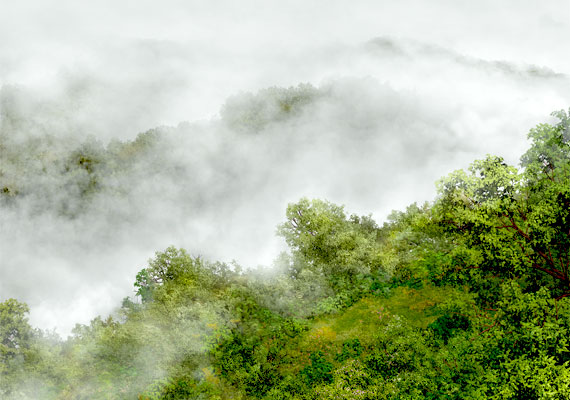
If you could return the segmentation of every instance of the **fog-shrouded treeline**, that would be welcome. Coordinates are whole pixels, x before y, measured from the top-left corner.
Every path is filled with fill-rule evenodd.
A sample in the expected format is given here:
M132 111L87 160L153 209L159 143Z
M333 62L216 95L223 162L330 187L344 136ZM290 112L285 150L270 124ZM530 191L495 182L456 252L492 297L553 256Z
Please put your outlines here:
M570 399L570 117L566 111L557 111L552 122L536 125L528 134L530 144L516 167L491 154L438 180L435 199L395 211L381 226L369 215L353 214L331 201L301 197L290 203L276 231L288 246L269 268L247 268L236 263L219 262L174 246L162 248L131 279L136 294L125 298L112 314L95 318L88 324L77 324L65 341L53 332L32 327L28 320L29 307L18 298L0 302L0 396L7 399L503 399ZM219 197L239 193L228 177L218 187L193 172L189 163L176 163L176 143L186 136L199 148L215 142L202 142L200 125L182 125L176 128L160 128L140 134L134 141L102 144L94 140L74 142L44 135L2 142L6 163L2 167L2 208L33 219L46 215L84 223L98 219L143 218L144 194L156 190L167 196L187 196L188 216L199 202L215 203ZM245 173L254 166L255 148L268 152L263 143L273 124L291 126L284 145L263 157L287 158L314 139L297 126L309 107L331 107L327 100L336 88L302 85L289 89L274 88L228 100L221 113L219 142L214 153L204 148L195 166L208 161L228 170L222 176ZM236 135L259 146L235 151L223 135ZM165 176L188 189L169 194ZM144 174L148 186L140 187L135 175ZM420 139L409 146L429 146ZM336 138L332 126L327 141ZM24 170L17 167L20 162L32 167ZM11 129L19 129L16 118Z
M99 81L69 77L56 94L21 85L4 85L0 91L0 252L4 255L0 272L1 298L16 297L31 305L30 319L37 326L67 335L76 322L86 323L96 315L108 313L130 289L132 277L154 250L174 245L209 259L235 260L244 265L268 264L285 246L273 233L285 205L301 197L322 197L339 204L351 204L354 211L383 218L402 204L429 199L435 194L433 180L469 160L507 148L509 158L525 145L524 135L513 136L521 122L510 122L508 115L498 115L496 109L505 109L494 100L481 108L475 95L472 107L457 106L450 93L438 93L437 102L429 100L434 94L429 86L411 90L394 81L384 82L376 78L338 78L316 85L305 83L286 88L277 86L230 96L212 119L159 127L139 134L128 134L143 123L133 116L133 126L124 126L131 114L117 103L115 113L108 111L109 101L97 98ZM482 63L434 47L383 38L372 41L354 54L389 69L385 64L409 65L406 60L419 54L444 63L453 62L458 74L482 77L514 98L532 90L537 100L552 101L549 88L567 85L567 77L540 69L537 75L528 70ZM422 75L424 66L409 64L410 74ZM456 84L456 96L469 88ZM116 114L124 117L113 127Z
M126 19L117 17L129 7L102 2L82 7L58 0L44 1L29 7L12 4L0 13L0 41L5 49L0 56L0 222L0 301L15 297L29 304L31 324L67 336L76 322L87 323L96 315L107 315L131 289L132 278L154 251L172 245L208 259L236 261L246 266L268 265L286 246L273 232L287 204L305 196L349 205L355 214L372 214L379 223L403 204L427 201L435 196L435 179L488 153L502 155L508 163L515 163L527 144L521 132L538 123L552 110L564 107L570 100L570 81L566 56L543 43L554 44L570 30L562 16L563 0L544 6L538 14L531 5L516 3L517 18L505 18L514 6L506 3L475 7L448 5L446 0L428 6L416 0L389 5L366 1L346 12L341 4L311 5L315 15L306 14L307 4L296 1L260 7L253 2L236 3L220 0L214 8L175 0L160 5L147 1ZM212 26L224 26L227 31L208 36ZM488 40L491 25L501 32Z

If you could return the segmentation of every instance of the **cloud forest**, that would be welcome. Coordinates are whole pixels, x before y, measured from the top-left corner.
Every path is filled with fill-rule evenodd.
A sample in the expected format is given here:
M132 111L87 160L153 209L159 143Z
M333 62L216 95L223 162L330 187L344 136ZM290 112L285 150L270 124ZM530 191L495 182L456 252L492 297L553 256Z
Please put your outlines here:
M278 255L271 268L249 268L208 259L172 246L158 251L133 278L135 294L125 298L112 314L75 326L65 341L54 332L33 328L28 321L29 306L13 297L0 303L1 394L8 399L119 399L258 398L262 399L327 398L335 399L464 398L562 399L570 396L568 335L570 331L570 116L559 110L556 124L541 123L529 131L530 147L521 157L519 166L510 166L501 157L489 155L439 180L434 200L393 212L381 226L368 215L350 214L344 207L322 199L302 198L288 205L276 233L286 241L289 250ZM100 218L137 218L104 204L128 202L137 189L128 185L141 173L150 182L158 169L175 182L183 182L189 171L175 162L168 164L163 155L172 153L172 139L192 131L191 125L172 129L155 129L141 134L133 141L108 143L107 147L93 140L73 144L46 136L19 143L7 139L3 144L2 208L14 212L48 213L70 221L84 221L93 212ZM264 134L267 125L297 119L309 105L330 91L302 85L290 89L270 88L257 94L230 99L222 111L222 124L228 124L247 141ZM213 203L220 194L196 185L184 201ZM219 164L239 155L230 152L209 155ZM17 120L8 115L5 129L18 129ZM154 184L145 190L162 190Z
M269 2L215 0L207 4L175 0L130 2L105 0L81 6L60 0L26 1L0 7L0 338L0 400L343 399L570 399L570 60L559 44L570 32L568 3L557 0L539 7L531 1L479 2L476 6L445 1L363 1L350 6L337 0Z

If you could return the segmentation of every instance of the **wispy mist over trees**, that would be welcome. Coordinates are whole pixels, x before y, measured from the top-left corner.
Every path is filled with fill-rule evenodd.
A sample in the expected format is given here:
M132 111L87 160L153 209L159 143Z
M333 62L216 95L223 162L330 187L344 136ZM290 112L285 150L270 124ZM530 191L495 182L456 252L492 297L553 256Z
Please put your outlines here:
M214 259L239 260L248 264L268 263L284 246L272 235L287 201L320 193L337 202L355 201L360 212L377 212L395 207L404 191L413 190L416 199L433 192L432 178L446 171L444 165L462 155L461 151L477 153L475 148L442 124L443 118L417 102L411 94L401 93L372 79L344 79L320 85L302 84L287 88L273 87L253 93L241 93L229 98L220 110L220 118L148 130L129 140L106 140L91 134L72 120L59 120L52 110L69 106L39 99L16 87L3 87L1 188L3 226L17 226L18 230L2 231L14 250L1 271L3 291L32 303L32 319L48 327L59 326L68 332L81 315L102 313L96 298L108 297L105 313L128 289L131 278L151 250L173 244ZM402 171L415 171L426 179L401 180ZM27 276L25 285L8 278L18 271ZM70 278L64 281L48 271L56 269ZM54 315L56 302L70 308ZM109 283L108 276L119 274L117 282ZM76 305L65 300L72 297L81 299ZM371 185L374 180L383 185Z
M397 2L320 0L187 2L179 0L81 3L58 0L26 0L2 5L0 13L0 399L389 399L570 398L568 391L568 112L559 110L570 105L570 55L561 44L570 34L568 1L533 2L516 0L467 2L404 0Z
M6 399L128 399L250 399L345 399L452 398L561 399L570 396L569 353L567 339L569 332L569 183L568 112L554 112L556 122L540 124L529 131L530 147L522 156L519 167L509 165L501 157L490 155L439 180L437 196L430 202L396 211L380 226L371 216L354 214L329 201L303 197L289 204L277 232L289 246L269 268L246 268L236 263L216 262L173 246L157 252L132 278L134 294L124 299L109 317L97 317L88 324L77 324L66 341L49 331L33 328L26 318L30 308L16 298L0 302L0 393ZM148 157L172 131L156 130L139 135L136 141L74 148L54 160L58 179L70 186L68 173L90 182L93 174L98 179L89 192L74 191L85 203L73 214L56 208L61 218L76 219L92 207L90 197L110 188L102 184L119 171L129 174L138 157ZM19 207L34 190L24 188L2 191L2 208ZM237 134L256 138L266 130L255 123L256 130L240 130ZM281 99L287 91L260 92ZM245 110L242 115L265 117Z

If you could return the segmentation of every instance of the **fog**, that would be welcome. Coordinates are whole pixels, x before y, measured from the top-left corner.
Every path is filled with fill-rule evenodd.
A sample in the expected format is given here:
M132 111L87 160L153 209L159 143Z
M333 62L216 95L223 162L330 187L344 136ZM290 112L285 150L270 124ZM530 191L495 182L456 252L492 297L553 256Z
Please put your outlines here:
M345 205L348 212L371 214L381 223L392 209L402 209L410 202L434 199L436 179L489 153L500 155L514 165L527 146L526 133L536 124L550 121L549 112L570 106L570 56L561 49L570 32L570 5L562 0L539 5L532 1L482 2L475 3L443 1L361 2L354 6L340 1L293 2L215 1L202 4L179 1L80 4L72 1L52 0L3 4L0 21L0 187L19 193L0 203L0 301L13 296L31 305L31 323L67 334L74 325L112 311L131 291L135 275L155 252L172 244L213 260L236 261L245 266L268 265L285 246L274 230L283 219L286 204L303 196L323 198ZM156 140L123 164L116 164L125 150L117 143L134 141L139 133L159 127ZM91 176L81 168L70 172L67 163L77 149L86 149L104 160ZM279 99L301 92L301 101L290 113L279 109ZM95 191L85 196L90 176L96 177Z

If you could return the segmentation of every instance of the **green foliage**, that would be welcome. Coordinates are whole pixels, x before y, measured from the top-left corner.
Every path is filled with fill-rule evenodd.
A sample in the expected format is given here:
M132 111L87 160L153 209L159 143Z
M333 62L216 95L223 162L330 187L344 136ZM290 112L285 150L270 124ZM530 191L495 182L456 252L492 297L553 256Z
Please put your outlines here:
M197 381L190 377L180 377L178 378L171 378L157 381L148 387L143 393L138 396L138 400L168 400L191 399L210 399L218 392L212 384L202 381Z
M303 199L287 207L287 221L277 229L290 247L290 253L281 255L275 271L248 270L208 261L173 247L157 253L135 277L136 298L125 298L119 311L106 318L97 317L88 325L78 325L66 342L31 327L27 320L28 306L13 299L0 303L0 398L13 399L242 399L566 399L570 398L570 289L569 285L570 211L570 116L561 110L556 125L543 124L530 131L531 147L522 158L522 171L508 165L499 157L489 156L441 180L435 204L411 205L403 212L394 212L381 228L369 217L347 216L343 207L321 200ZM73 157L61 157L71 180L79 185L86 176L96 178L95 192L107 168L140 153L157 138L152 131L127 144L115 143L106 149L79 146ZM298 114L309 101L303 88L268 93L284 115ZM248 105L244 110L246 129L265 129L264 112ZM5 184L1 196L19 196L17 190Z
M336 292L365 290L369 287L362 278L380 270L381 264L380 244L377 239L377 229L366 216L362 218L355 216L347 217L342 207L320 200L309 200L305 198L296 203L288 205L286 213L288 222L279 226L278 231L285 239L295 256L299 257L302 261L299 267L322 272ZM302 270L295 269L290 271L291 277L296 277Z
M352 339L345 341L342 345L342 352L337 354L335 357L336 360L342 362L348 359L353 358L357 358L360 356L364 349L359 340L360 339Z
M278 348L266 347L259 336L248 336L235 332L211 352L213 357L215 367L220 370L220 375L236 386L244 390L246 393L255 397L261 397L280 381L280 376L275 365L270 361L275 358Z
M554 170L565 166L570 160L570 121L568 113L563 110L555 112L551 114L560 121L554 126L547 124L541 124L530 130L528 137L531 141L531 146L521 158L521 164L525 169L528 174L536 179L541 175L547 174L551 174Z
M208 263L198 257L193 258L183 249L178 249L174 247L169 247L165 251L156 253L155 258L149 261L149 266L138 272L134 285L137 290L135 295L140 296L142 303L151 301L157 296L162 299L173 294L170 290L177 286L185 286L186 291L190 288L194 288L196 293L206 290L216 291L225 287L233 273L227 265L222 263ZM164 285L168 283L174 283L177 285Z
M227 381L241 389L250 396L257 397L262 397L278 384L283 378L278 368L281 364L282 354L285 349L285 344L306 330L306 324L299 320L281 317L258 304L248 292L242 288L238 290L233 289L231 294L236 324L232 329L219 336L211 348L210 353L212 363L218 373Z
M27 321L28 306L14 299L8 299L0 304L0 398L10 400L18 400L44 398L50 398L59 392L60 386L64 375L60 365L60 341L58 337L48 332L44 333L31 327Z
M370 370L386 378L393 377L397 375L415 370L420 364L426 350L425 345L425 340L420 331L409 326L406 321L399 318L396 318L388 324L384 332L379 332L376 343L372 350L365 359L366 364Z
M559 296L569 291L569 269L570 223L570 170L567 157L561 156L569 152L562 147L568 146L561 141L561 128L543 125L530 133L535 144L523 158L526 169L520 174L516 169L505 164L501 158L489 156L484 160L474 162L468 172L458 170L440 183L440 194L435 211L442 225L466 251L472 253L464 268L478 268L483 276L495 276L505 279L522 277L533 291L544 284L556 289ZM558 144L556 157L550 150L554 144Z
M21 375L25 374L26 363L32 355L30 349L33 332L29 324L26 316L29 310L27 305L14 299L8 299L0 304L0 394L7 397L12 394L17 389L16 382Z
M333 381L329 385L325 385L316 389L315 391L318 398L334 400L340 399L351 400L355 399L371 400L387 398L383 387L378 385L376 381L371 376L369 372L363 364L356 360L351 360L338 369L333 372Z
M150 275L149 270L147 269L143 269L137 273L134 285L136 289L137 287L136 295L140 297L143 304L152 300L152 296L154 289L157 284Z
M29 324L26 316L29 311L29 306L14 299L9 299L0 304L0 349L5 356L13 355L17 350L28 347L32 334L32 329Z
M434 333L437 338L441 339L445 344L458 330L468 330L470 327L470 323L469 319L465 316L461 315L443 315L435 321L428 326Z
M429 280L433 281L432 276L438 264L437 255L445 255L454 248L440 227L435 224L432 211L427 203L421 206L414 203L403 212L395 211L388 217L388 221L381 229L381 263L390 276L390 286L406 286L412 288L419 289Z
M318 351L310 354L310 360L311 364L306 366L305 368L300 371L300 373L304 378L306 382L309 386L323 382L328 383L332 382L333 376L331 372L333 368L332 363L328 362L321 351Z

